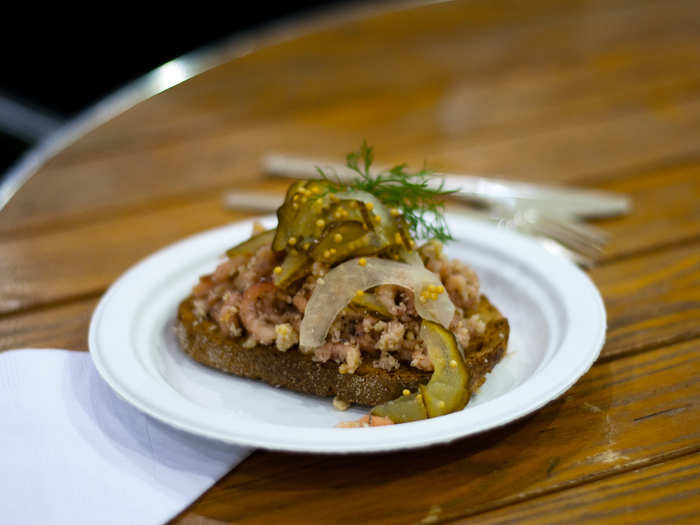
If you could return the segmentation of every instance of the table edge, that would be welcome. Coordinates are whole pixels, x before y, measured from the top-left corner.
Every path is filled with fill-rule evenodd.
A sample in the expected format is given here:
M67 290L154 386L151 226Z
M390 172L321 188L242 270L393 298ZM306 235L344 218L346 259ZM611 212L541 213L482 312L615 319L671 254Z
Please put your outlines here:
M0 181L0 212L28 180L50 159L92 131L142 102L196 76L231 60L245 56L261 49L295 39L315 31L332 28L341 24L353 21L452 0L394 0L378 5L368 0L363 0L356 4L316 8L269 22L258 28L237 32L222 40L192 51L167 62L119 88L71 118L55 131L30 148L5 172Z

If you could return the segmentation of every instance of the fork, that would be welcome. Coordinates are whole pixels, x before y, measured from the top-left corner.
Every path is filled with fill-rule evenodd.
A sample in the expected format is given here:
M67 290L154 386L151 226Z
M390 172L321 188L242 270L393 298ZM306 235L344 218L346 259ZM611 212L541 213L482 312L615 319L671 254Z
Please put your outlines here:
M477 204L483 206L505 206L521 209L535 209L573 220L588 218L610 217L628 213L631 208L631 201L626 195L607 191L538 184L475 175L433 172L428 183L431 187L454 191L449 197L470 204ZM271 153L264 156L261 161L263 170L268 176L297 179L319 178L319 167L341 182L349 182L358 174L341 163L295 157L281 154ZM373 172L378 173L387 172L386 168L375 166Z
M568 259L580 266L587 269L594 266L597 258L601 255L607 236L604 232L589 232L587 228L582 232L578 230L578 226L557 217L548 217L541 213L534 210L521 210L515 211L502 208L499 213L492 210L477 210L461 205L448 206L448 212L483 222L487 222L503 228L523 233L534 240L549 252Z
M522 232L548 237L590 258L597 258L607 240L606 232L580 221L583 216L606 216L629 212L630 201L626 196L614 193L516 182L470 175L434 173L430 183L445 184L449 189L456 188L454 193L449 196L450 200L460 204L465 211L476 206L480 210L488 209L486 215L479 217L490 222L500 223ZM317 166L321 166L340 180L345 181L352 179L356 174L341 164L301 158L278 154L268 154L262 158L263 169L267 175L293 179L318 177Z
M506 209L482 211L473 209L461 204L455 204L448 207L449 212L492 224L528 235L549 252L567 259L584 268L591 268L600 254L607 237L604 232L588 227L581 229L580 225L571 223L554 216L548 217L534 210L510 210ZM244 210L261 213L272 213L282 204L284 197L280 194L238 190L225 194L223 204L227 209Z
M505 226L515 230L535 236L543 236L556 241L590 258L597 259L608 240L608 233L595 227L574 221L556 214L534 209L515 209L504 206L494 206L486 210L478 210L462 205L457 205L449 208L453 212Z

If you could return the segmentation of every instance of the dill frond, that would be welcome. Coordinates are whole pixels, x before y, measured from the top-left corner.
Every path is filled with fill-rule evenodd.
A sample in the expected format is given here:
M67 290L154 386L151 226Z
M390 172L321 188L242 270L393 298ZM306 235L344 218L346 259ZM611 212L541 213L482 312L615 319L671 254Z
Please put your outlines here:
M397 208L405 219L415 239L436 239L444 242L454 240L444 217L444 198L456 190L443 190L444 182L437 186L431 185L431 172L425 169L414 173L408 171L405 164L399 164L384 172L373 175L369 172L374 158L372 149L364 140L359 151L346 154L346 165L359 175L346 185L332 187L329 191L333 192L349 190L358 190L371 193L390 208ZM322 170L317 168L323 179L330 180Z

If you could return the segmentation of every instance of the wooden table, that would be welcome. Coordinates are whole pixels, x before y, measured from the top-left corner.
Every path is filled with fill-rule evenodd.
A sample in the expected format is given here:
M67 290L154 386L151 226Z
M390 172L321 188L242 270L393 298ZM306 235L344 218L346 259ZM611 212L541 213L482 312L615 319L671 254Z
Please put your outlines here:
M101 125L48 159L0 216L0 349L24 346L85 349L89 315L106 287L129 266L151 252L189 234L245 217L222 208L221 193L232 188L279 189L286 183L263 180L258 159L270 150L336 159L356 147L364 136L375 146L380 162L428 163L436 169L477 172L527 180L566 183L628 193L635 207L629 216L598 222L612 237L600 265L589 273L604 295L609 318L608 340L597 363L570 391L535 414L503 428L445 446L402 453L348 457L255 452L174 521L181 523L379 522L383 523L597 521L692 521L700 510L700 248L700 5L695 1L600 0L515 2L480 0L431 4L363 5L256 33L233 43L224 63L141 103Z

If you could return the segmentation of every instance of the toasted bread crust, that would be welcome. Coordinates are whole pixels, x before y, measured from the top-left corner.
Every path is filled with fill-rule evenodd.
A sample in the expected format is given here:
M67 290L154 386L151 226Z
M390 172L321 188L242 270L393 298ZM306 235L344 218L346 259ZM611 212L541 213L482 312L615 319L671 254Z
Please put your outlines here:
M343 401L372 406L398 397L403 389L416 390L419 384L426 384L433 373L419 370L402 363L399 369L391 371L372 367L372 357L365 357L359 368L352 374L340 374L339 365L333 362L315 362L310 355L303 354L295 348L282 352L271 346L258 345L252 348L243 348L241 339L236 339L223 335L216 324L207 320L197 321L193 308L193 298L189 297L180 304L178 311L177 335L182 348L191 357L202 364L243 377L261 380L271 385L320 396L336 396ZM483 335L473 337L466 351L466 362L470 372L470 389L472 393L480 387L486 376L504 355L509 335L509 323L483 294L478 309L473 313L478 313L487 325Z

